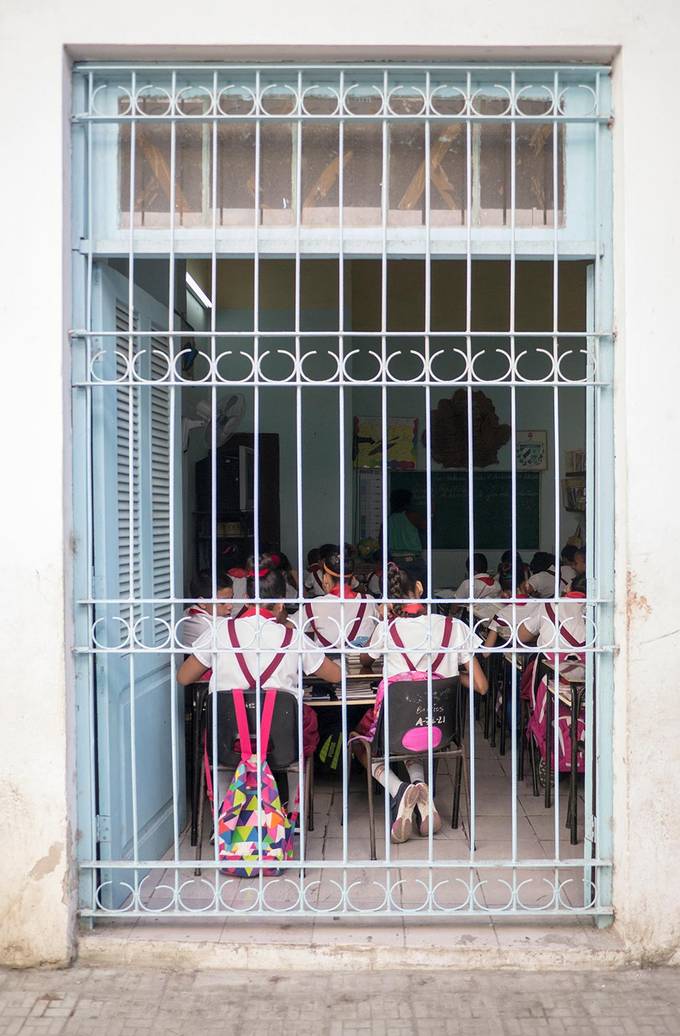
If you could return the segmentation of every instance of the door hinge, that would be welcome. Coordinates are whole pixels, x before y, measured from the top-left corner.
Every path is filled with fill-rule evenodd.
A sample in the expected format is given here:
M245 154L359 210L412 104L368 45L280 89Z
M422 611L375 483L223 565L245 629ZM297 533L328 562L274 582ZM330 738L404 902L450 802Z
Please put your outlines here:
M110 842L111 838L110 816L96 814L96 841L99 843Z
M586 826L585 834L585 838L591 842L595 842L596 833L597 819L595 815L591 815L588 819Z

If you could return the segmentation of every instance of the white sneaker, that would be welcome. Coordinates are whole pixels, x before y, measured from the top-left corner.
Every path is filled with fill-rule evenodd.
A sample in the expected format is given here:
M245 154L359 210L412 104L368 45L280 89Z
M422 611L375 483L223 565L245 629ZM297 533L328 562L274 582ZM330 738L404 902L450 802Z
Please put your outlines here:
M412 829L412 815L418 799L418 793L417 786L402 782L397 793L391 801L392 824L391 831L391 841L398 844L406 842L411 837Z
M428 787L424 782L420 781L412 785L417 791L417 798L416 807L418 812L419 822L419 832L422 837L428 837L431 828L434 836L442 829L442 822L441 817L437 810Z

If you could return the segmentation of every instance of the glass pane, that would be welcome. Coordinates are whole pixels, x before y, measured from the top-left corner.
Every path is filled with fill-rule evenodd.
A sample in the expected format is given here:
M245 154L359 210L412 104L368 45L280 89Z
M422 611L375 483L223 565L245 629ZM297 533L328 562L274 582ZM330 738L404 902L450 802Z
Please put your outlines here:
M218 140L217 203L218 208L217 221L220 226L251 226L254 218L255 183L255 128L253 123L234 122L219 122L217 133Z
M345 128L344 221L346 226L376 226L381 224L382 141L382 126L377 121L363 123L346 123Z
M262 225L279 226L289 226L295 223L293 160L293 124L288 122L269 122L263 121L261 125L260 138L260 220ZM268 108L276 107L275 99L269 94ZM286 98L281 98L280 107L287 107Z
M320 226L338 226L339 177L339 136L337 124L307 122L302 129L302 222L309 225ZM347 155L345 151L345 166L347 166Z
M389 192L390 204L387 223L394 226L419 226L425 222L425 138L422 124L411 122L391 123L390 130L389 171Z

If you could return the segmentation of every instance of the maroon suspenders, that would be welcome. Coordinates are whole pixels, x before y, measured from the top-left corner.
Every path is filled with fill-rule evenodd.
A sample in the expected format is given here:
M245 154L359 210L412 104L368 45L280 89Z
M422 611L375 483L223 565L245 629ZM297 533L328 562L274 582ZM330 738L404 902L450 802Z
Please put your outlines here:
M402 656L410 672L418 671L416 666L412 663L409 657L404 650L405 646L401 637L396 628L396 622L391 622L389 628L390 634L396 646L402 649ZM453 621L450 617L446 617L445 621L441 647L445 649L449 647L451 637L453 629ZM445 656L446 651L444 650L437 655L432 664L431 669L433 673L437 671Z

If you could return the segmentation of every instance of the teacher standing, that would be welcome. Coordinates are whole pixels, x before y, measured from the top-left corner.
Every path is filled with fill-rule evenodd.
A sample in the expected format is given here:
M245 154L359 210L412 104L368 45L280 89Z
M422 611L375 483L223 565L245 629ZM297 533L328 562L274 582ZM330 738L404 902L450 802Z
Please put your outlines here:
M426 527L426 521L423 515L412 510L412 492L407 489L395 489L390 495L390 515L388 521L388 546L389 558L414 579L421 582L426 593L427 591L427 566L423 555L421 533Z

